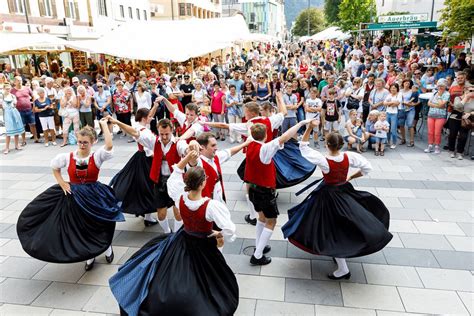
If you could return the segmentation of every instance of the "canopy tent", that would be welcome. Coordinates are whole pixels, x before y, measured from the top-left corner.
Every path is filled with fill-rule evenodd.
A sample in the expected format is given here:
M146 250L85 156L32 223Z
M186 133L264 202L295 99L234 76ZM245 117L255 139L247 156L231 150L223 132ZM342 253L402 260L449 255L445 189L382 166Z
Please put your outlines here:
M248 28L242 16L238 15L233 17L209 19L196 19L172 21L152 21L146 24L132 23L125 24L106 34L97 40L90 40L70 42L70 46L77 49L97 53L102 53L123 58L168 62L172 61L179 62L231 46L237 41L245 41L250 35Z
M243 41L260 42L275 42L279 40L276 36L269 35L261 33L249 33L248 36L243 39Z
M31 34L6 33L0 32L0 54L8 55L22 53L33 53L47 51L63 51L73 47L68 44L72 43L52 35L43 33Z
M331 39L344 40L348 39L352 36L351 35L342 31L337 27L330 27L326 29L311 36L311 39L314 40L318 41L325 40L333 40Z

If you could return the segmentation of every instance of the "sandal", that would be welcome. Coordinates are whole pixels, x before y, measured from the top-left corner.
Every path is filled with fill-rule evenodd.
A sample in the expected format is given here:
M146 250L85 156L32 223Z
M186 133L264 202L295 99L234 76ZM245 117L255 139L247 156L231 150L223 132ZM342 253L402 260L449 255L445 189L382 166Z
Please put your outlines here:
M41 141L39 140L35 140L34 143L41 143Z
M406 144L406 140L402 139L404 140L401 140L400 144L402 145Z
M60 145L60 147L64 147L68 145L67 143L64 143Z
M21 142L23 143L20 145L25 146L28 144L26 142Z
M5 155L9 153L9 150L7 149L6 148L3 152Z
M380 153L380 156L384 156L384 151L383 149Z
M409 142L411 143L407 144L407 147L414 147L414 142Z
M23 150L23 147L15 147L15 150L19 150L17 151L22 150Z
M379 156L380 154L380 152L379 151L375 151L375 156Z

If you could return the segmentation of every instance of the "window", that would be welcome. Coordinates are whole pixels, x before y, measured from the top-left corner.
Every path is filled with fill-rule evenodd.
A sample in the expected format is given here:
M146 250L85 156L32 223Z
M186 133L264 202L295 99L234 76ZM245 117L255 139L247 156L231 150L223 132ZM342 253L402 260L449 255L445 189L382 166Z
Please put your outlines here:
M79 9L77 0L63 0L64 4L65 12L66 17L74 19L79 20Z
M255 22L256 14L253 12L251 12L250 15L250 22L253 22L251 23Z
M137 8L136 11L136 15L138 20L140 20L140 9Z
M143 11L144 20L147 20L147 12L148 11L144 10Z
M132 19L133 19L133 12L131 7L128 8L129 14L129 18Z
M122 5L120 5L120 16L123 18L125 18L124 6Z
M15 14L25 14L25 11L24 4L23 0L8 0L9 12ZM31 14L29 3L29 1L26 1L26 9L28 14Z
M56 5L55 0L38 0L38 4L40 12L40 16L51 17L57 17Z
M192 16L192 5L191 3L187 3L186 6L187 15L190 16Z
M179 15L181 16L185 16L186 14L186 9L185 5L187 4L184 3L179 3Z
M99 15L106 16L107 16L107 13L106 0L98 0L98 7Z

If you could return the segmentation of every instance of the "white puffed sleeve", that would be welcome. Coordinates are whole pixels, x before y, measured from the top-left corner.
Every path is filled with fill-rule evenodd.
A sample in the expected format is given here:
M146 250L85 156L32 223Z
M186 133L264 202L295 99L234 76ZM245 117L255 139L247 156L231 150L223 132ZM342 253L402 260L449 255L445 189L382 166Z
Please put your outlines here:
M351 152L345 152L348 156L350 167L360 169L363 175L367 175L372 169L371 163L364 157L361 155L357 153Z
M139 134L139 136L135 138L137 142L143 146L143 147L152 152L154 151L154 147L156 142L156 137L150 130L146 129L142 131L138 130ZM148 156L148 151L147 154Z
M269 119L271 123L272 129L278 129L282 124L284 120L284 116L282 113L278 113L269 117Z
M185 185L183 180L183 176L184 170L178 168L176 164L173 167L173 171L167 181L167 188L168 194L178 207L179 201L179 199L184 192Z
M109 151L105 149L105 146L102 146L100 149L94 152L94 160L97 167L100 168L103 162L104 162L113 158L113 148Z
M174 113L173 111L173 115L176 119L182 128L186 120L186 115L178 109L175 109Z
M259 157L262 163L265 164L270 164L271 161L274 156L277 152L279 150L284 148L284 144L280 144L279 142L279 138L276 138L270 142L263 144L260 151Z
M66 167L69 165L70 155L70 153L62 153L57 155L52 159L50 164L51 168L58 170Z
M319 152L309 147L309 142L300 142L300 151L303 157L310 162L320 167L322 172L324 173L328 173L330 169L329 170L329 165L326 158Z
M176 146L178 153L179 156L182 157L186 155L186 152L188 148L188 145L186 141L184 140L179 140L176 144Z
M226 241L233 242L236 238L235 232L236 228L235 224L232 222L231 218L230 213L227 207L224 203L214 200L210 200L207 207L206 212L206 220L215 222L216 225L222 230L221 232L224 237Z
M229 132L232 133L236 133L240 135L247 136L249 135L247 123L230 123L229 126Z

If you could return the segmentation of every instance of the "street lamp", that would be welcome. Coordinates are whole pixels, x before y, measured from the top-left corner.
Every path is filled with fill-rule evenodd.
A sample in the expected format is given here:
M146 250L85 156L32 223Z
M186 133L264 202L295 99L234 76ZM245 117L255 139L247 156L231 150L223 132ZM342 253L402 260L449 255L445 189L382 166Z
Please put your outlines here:
M307 17L307 35L310 36L310 10L309 12L310 6L310 0L308 0L308 4Z

